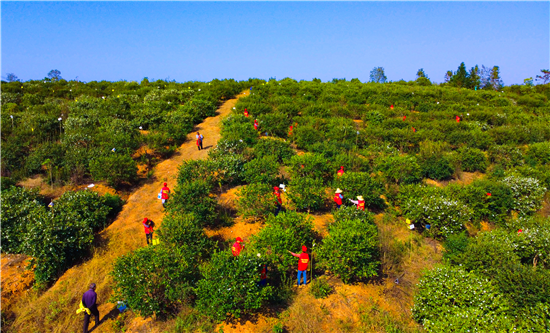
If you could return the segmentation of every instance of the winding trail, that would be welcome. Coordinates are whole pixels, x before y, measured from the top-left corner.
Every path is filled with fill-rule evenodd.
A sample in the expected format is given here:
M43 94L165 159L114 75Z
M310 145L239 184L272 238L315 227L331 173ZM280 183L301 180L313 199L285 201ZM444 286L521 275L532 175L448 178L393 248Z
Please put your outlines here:
M106 332L113 331L109 322L115 318L118 311L113 303L107 303L111 292L112 281L108 275L116 258L145 245L145 236L141 222L145 216L156 222L158 228L164 216L162 205L157 195L164 181L168 183L168 187L173 189L176 183L179 165L185 160L207 158L209 149L215 146L221 137L219 126L223 117L229 115L238 98L250 95L248 90L239 94L237 98L227 100L217 111L217 116L207 118L188 135L188 139L171 157L155 166L153 176L130 196L117 218L110 226L100 233L92 258L84 263L70 269L48 290L38 297L31 295L23 298L15 308L16 319L13 326L16 331L23 332L45 331L50 332L76 332L81 330L82 316L75 314L82 294L92 282L97 283L98 302L102 322L95 332ZM203 150L199 151L195 143L196 130L204 135Z

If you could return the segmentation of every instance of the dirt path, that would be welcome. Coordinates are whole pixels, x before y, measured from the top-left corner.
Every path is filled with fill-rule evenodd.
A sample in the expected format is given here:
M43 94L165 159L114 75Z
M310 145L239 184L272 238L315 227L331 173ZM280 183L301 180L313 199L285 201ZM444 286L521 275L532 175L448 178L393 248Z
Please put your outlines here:
M157 223L157 229L164 216L161 202L156 197L164 181L172 190L176 183L179 165L186 159L206 159L209 151L220 138L220 123L222 118L230 113L238 98L246 96L250 93L246 91L234 99L228 100L219 108L215 117L206 118L204 122L196 126L196 130L188 135L188 139L171 158L159 163L154 169L154 174L148 182L136 190L128 199L117 219L99 235L99 244L90 260L69 270L48 290L40 296L27 296L16 305L16 320L13 326L16 331L72 332L81 330L82 317L75 314L82 294L91 282L97 283L98 302L102 323L97 329L101 332L113 331L110 321L116 317L117 311L114 304L107 302L110 295L112 282L108 275L116 258L145 245L145 237L141 223L144 217L148 217ZM204 150L199 151L195 143L195 131L204 135Z

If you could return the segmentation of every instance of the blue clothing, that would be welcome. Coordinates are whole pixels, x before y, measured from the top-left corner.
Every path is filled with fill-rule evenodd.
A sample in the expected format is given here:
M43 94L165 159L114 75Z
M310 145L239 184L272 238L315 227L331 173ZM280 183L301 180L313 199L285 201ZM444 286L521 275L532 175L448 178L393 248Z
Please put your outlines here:
M305 270L302 271L298 270L298 276L297 274L298 279L298 283L297 281L298 286L300 286L300 280L303 273L303 284L306 285L307 285L307 271Z
M83 305L87 308L92 309L90 308L96 307L97 296L96 292L92 289L90 289L86 292L85 292L82 298Z

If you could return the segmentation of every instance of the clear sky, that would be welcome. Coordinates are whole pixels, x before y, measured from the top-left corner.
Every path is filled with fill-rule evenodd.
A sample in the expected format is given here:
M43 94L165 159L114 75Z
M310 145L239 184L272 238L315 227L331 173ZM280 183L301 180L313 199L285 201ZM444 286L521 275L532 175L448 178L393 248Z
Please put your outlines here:
M244 80L251 77L264 79L288 77L309 80L316 77L326 81L336 78L368 80L372 67L383 66L389 80L413 80L418 69L423 68L431 80L442 83L446 70L455 70L462 61L469 68L476 65L500 66L502 79L506 85L523 83L523 79L540 74L540 69L549 68L550 2L253 2L11 2L1 1L1 76L14 72L22 81L44 78L51 69L59 69L63 78L72 80L78 77L80 81L157 79L210 81L215 78Z

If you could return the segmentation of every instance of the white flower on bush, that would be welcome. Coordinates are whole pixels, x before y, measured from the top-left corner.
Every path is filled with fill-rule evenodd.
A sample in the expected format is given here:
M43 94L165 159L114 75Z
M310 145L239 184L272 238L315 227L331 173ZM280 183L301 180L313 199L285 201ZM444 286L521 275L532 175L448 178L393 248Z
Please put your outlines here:
M519 212L519 214L524 215L530 214L536 211L542 206L542 199L547 189L540 184L539 180L532 178L515 175L510 175L503 180L503 183L510 187L514 198L513 209Z

